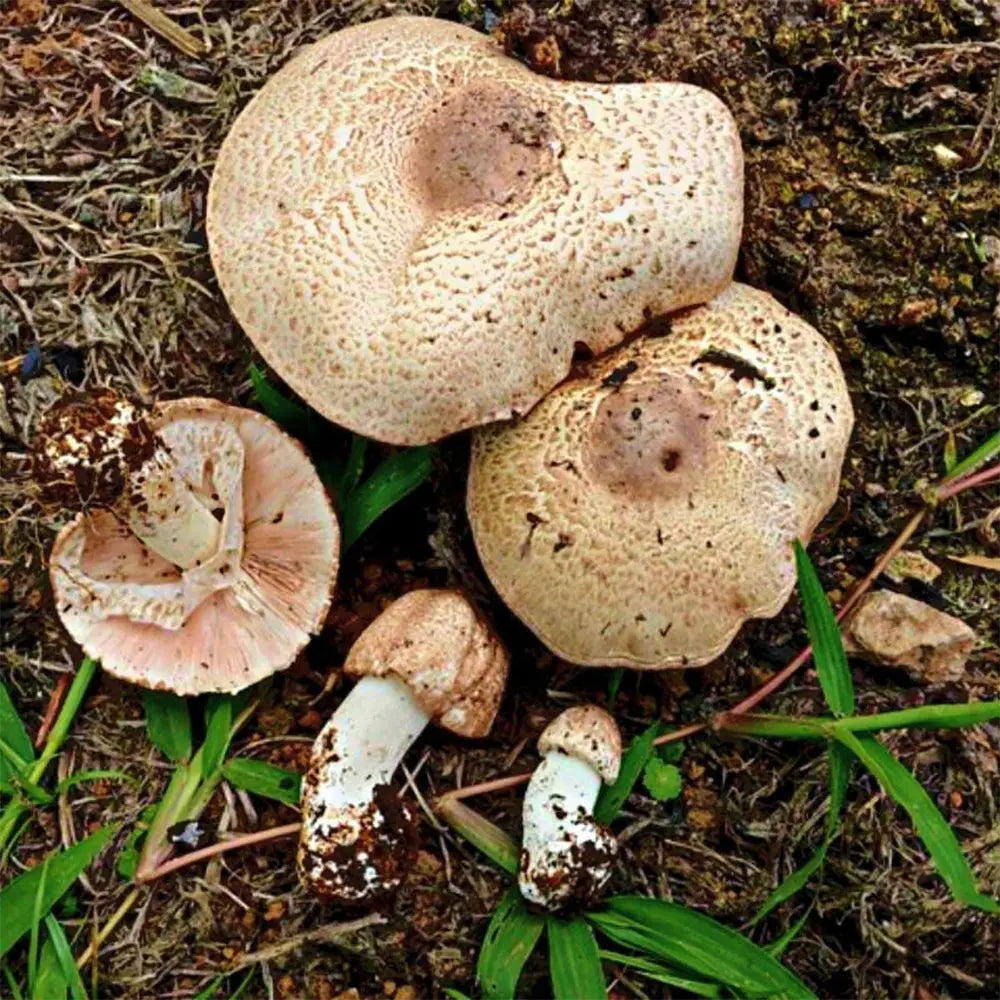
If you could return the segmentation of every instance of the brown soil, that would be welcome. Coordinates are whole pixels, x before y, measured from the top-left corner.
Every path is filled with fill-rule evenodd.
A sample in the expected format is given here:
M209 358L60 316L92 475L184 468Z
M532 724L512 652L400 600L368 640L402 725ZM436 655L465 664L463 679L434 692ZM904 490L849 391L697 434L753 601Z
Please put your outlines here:
M216 288L204 243L204 197L216 149L240 106L296 48L350 22L407 10L491 22L511 52L543 72L585 80L683 79L708 87L724 98L739 119L748 161L748 203L740 277L775 294L831 338L847 373L858 418L841 497L810 550L834 600L872 564L914 506L914 491L939 474L950 440L961 456L997 429L1000 264L1000 11L987 0L786 0L549 0L503 5L378 0L157 3L212 47L202 58L186 58L115 5L71 0L7 0L0 13L0 362L43 348L40 373L24 382L14 366L0 381L0 622L3 678L29 723L37 725L57 676L77 658L48 604L44 559L60 517L41 512L30 479L25 443L36 418L67 386L110 386L144 402L192 393L248 402L247 365L255 356ZM249 953L268 954L244 996L438 996L450 985L472 993L475 953L505 880L472 849L425 817L411 877L384 918L330 944L321 929L346 916L298 891L292 843L281 842L185 870L156 886L103 948L99 966L101 997L190 997ZM607 674L573 668L547 654L493 597L474 559L462 508L465 441L445 444L432 482L380 521L347 557L327 631L277 684L237 744L286 767L300 767L318 721L311 704L359 631L393 596L419 585L461 584L491 611L515 655L511 683L492 737L472 745L435 732L415 748L409 763L423 798L530 767L534 739L559 705L578 699L605 700ZM819 891L804 893L750 932L770 942L813 904L785 960L823 996L994 997L1000 994L998 922L951 903L906 819L865 776L856 776ZM747 920L777 881L808 857L823 825L825 765L819 748L709 737L692 740L683 759L684 795L666 806L637 793L628 804L615 890L660 894L699 908L737 927ZM911 543L944 569L936 583L900 586L969 622L981 638L964 682L927 690L866 666L855 675L862 712L937 701L1000 697L1000 574L951 563L948 554L997 553L980 529L1000 497L996 487L944 504ZM61 829L53 810L36 815L2 877L109 819L121 823L120 847L143 807L155 801L169 770L144 738L137 693L102 676L73 730L63 769L123 769L136 783L98 782L68 792ZM1000 887L1000 728L894 734L886 742L919 777L955 828L984 888ZM713 667L684 674L626 676L615 710L627 736L654 719L687 722L736 702L801 645L803 626L795 601L774 621L752 624ZM82 942L128 892L109 851L75 892ZM814 713L823 707L815 676L807 671L768 707ZM209 818L219 829L252 828L240 798L219 796ZM510 792L478 806L516 835L519 797ZM521 984L526 995L546 995L545 962L536 957ZM670 995L650 983L622 975L613 995ZM292 811L255 800L259 826L290 822ZM317 705L323 719L339 698L335 690Z

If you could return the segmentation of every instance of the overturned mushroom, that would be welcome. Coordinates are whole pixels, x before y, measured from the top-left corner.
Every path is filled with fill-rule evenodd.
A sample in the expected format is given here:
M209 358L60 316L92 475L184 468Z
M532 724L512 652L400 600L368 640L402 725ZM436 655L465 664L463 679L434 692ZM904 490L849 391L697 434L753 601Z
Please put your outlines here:
M144 686L191 694L237 690L288 666L326 616L338 564L339 530L325 490L303 448L264 415L206 399L186 399L160 404L147 413L113 393L105 391L71 396L47 412L35 435L33 456L35 477L49 503L84 510L58 534L50 558L50 573L58 614L72 637L111 674Z
M533 773L525 795L523 807L523 843L518 876L521 894L529 901L552 910L570 906L584 906L594 900L609 878L617 851L617 840L611 832L592 817L602 782L612 783L618 776L622 750L619 730L609 714L595 705L571 707L556 718L542 733L537 747L544 760Z
M467 508L483 566L505 602L558 655L580 665L618 665L652 669L703 665L721 654L746 618L774 616L788 598L795 580L792 540L807 539L835 499L853 415L842 372L826 340L764 292L734 284L714 301L675 317L669 334L638 340L592 363L580 377L562 384L521 421L478 430L474 437Z
M302 801L303 824L297 856L302 882L326 900L350 904L374 901L396 889L404 878L411 858L414 833L410 811L389 784L406 751L430 722L473 739L489 733L506 680L508 661L504 649L462 594L448 590L416 590L395 601L362 633L348 654L343 672L361 678L317 737L304 785Z
M323 415L362 434L399 444L418 444L528 409L567 374L577 342L601 353L650 316L708 299L722 290L732 277L742 225L742 157L736 124L725 106L707 91L682 83L585 84L556 81L533 74L481 33L434 18L393 17L342 30L303 50L265 85L238 118L220 150L207 200L207 230L212 260L227 301L244 329L273 368Z

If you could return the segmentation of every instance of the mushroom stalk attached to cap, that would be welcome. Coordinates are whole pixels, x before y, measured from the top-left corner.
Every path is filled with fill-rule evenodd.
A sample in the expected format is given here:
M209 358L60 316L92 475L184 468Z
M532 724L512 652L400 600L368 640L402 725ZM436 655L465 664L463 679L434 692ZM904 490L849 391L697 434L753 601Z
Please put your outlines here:
M298 855L300 878L326 901L354 904L376 901L396 889L405 876L412 852L413 816L389 784L395 769L428 723L432 721L463 736L481 737L490 730L507 674L507 654L462 594L447 590L416 590L395 601L364 631L350 651L344 665L345 674L362 677L318 736L304 784L302 806L303 822Z
M533 773L523 802L523 841L518 880L524 899L550 910L589 904L597 895L610 877L618 842L612 833L592 816L602 782L612 782L617 778L621 755L620 734L611 716L596 706L577 706L562 713L546 729L538 742L543 761Z
M200 565L219 550L223 505L218 494L201 494L181 475L169 450L138 407L113 393L106 391L74 396L50 410L40 428L35 456L35 472L48 493L72 505L82 502L86 507L111 510L151 551L184 570ZM224 466L232 456L238 461L226 480L239 487L242 473L242 452L234 430L225 427L227 440L215 442L214 461Z

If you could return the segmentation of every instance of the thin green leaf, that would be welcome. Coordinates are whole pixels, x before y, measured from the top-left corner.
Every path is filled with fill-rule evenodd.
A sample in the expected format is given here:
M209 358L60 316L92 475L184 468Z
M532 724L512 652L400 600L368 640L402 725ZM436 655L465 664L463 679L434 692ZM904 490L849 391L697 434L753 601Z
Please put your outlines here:
M685 741L681 740L666 743L656 747L656 755L665 763L677 764L683 757L686 750L686 746Z
M127 881L133 881L138 866L140 851L140 845L146 836L150 825L158 810L159 803L151 803L142 809L137 822L128 835L116 861L116 870L120 877Z
M293 806L298 804L300 797L301 776L295 772L256 759L236 757L227 761L222 770L223 778L235 786L249 792Z
M191 722L187 702L176 694L166 691L143 689L142 695L146 720L146 728L149 739L161 752L168 759L175 762L185 762L189 760L192 752Z
M668 966L639 955L632 955L610 950L602 949L598 952L602 960L635 969L643 975L656 981L670 985L702 997L715 998L720 996L720 989L713 984L691 979L680 975Z
M862 716L854 716L836 721L834 728L856 733L873 732L901 728L957 728L1000 719L1000 701L943 705L928 705L910 709Z
M69 775L56 786L55 794L58 795L67 790L86 782L100 780L115 780L130 784L136 784L138 780L127 774L117 770L95 769L79 771Z
M113 835L115 826L106 826L74 846L50 856L45 863L20 875L0 890L0 911L5 916L0 923L0 958L7 954L10 949L31 928L35 896L44 877L44 891L41 897L40 914L44 916L69 888Z
M444 989L444 995L450 999L448 1000L473 1000L468 995L455 988L448 987Z
M348 550L376 519L422 484L431 475L435 450L431 445L397 451L382 461L370 477L347 497L343 498L341 506L341 519L342 551Z
M11 996L11 1000L24 1000L24 996L14 975L6 961L0 961L0 967L6 980Z
M308 437L312 429L313 419L307 409L282 395L269 381L257 366L251 364L249 372L255 398L264 413L283 427L289 433L302 440Z
M653 723L639 736L634 739L622 757L618 778L612 785L602 787L595 806L594 815L598 822L608 825L616 818L644 769L654 750L654 742L660 733L661 725L658 721Z
M775 958L779 959L802 930L813 908L811 903L806 911L795 921L774 941L766 946L766 951Z
M506 833L479 813L469 807L459 799L445 795L438 800L435 806L436 813L448 823L452 828L481 851L497 865L512 875L517 875L520 853L516 844Z
M846 731L838 731L837 738L877 779L885 792L908 813L935 866L956 900L990 913L1000 913L1000 903L979 891L972 871L954 832L920 783L884 746L871 736L858 736Z
M609 898L606 910L588 914L588 919L605 935L615 942L633 948L743 993L778 998L814 998L813 994L799 979L765 951L735 931L702 914L666 901L629 896Z
M361 481L365 465L369 442L367 438L357 434L352 434L350 448L341 483L342 496L348 496L353 493Z
M206 699L205 714L206 735L201 749L202 759L202 778L207 779L213 776L222 765L230 743L233 714L233 702L230 696L214 695Z
M33 972L29 971L29 981L32 1000L67 1000L69 985L51 939L47 939L42 948L37 965Z
M52 795L39 785L32 781L29 775L33 769L28 766L22 767L21 759L16 756L10 760L11 766L9 773L10 782L9 787L12 792L19 789L32 801L41 805L46 805L52 802ZM0 756L7 750L0 740Z
M35 760L34 747L4 683L0 682L0 733L5 749L0 755L0 787L8 783L11 770L24 774L24 765ZM8 758L7 750L14 756Z
M751 924L758 922L772 910L800 891L807 883L814 873L822 868L830 844L837 834L853 763L851 755L840 745L832 744L829 748L830 786L830 803L826 822L824 839L811 858L801 867L784 879L768 897L752 918Z
M87 993L81 977L69 942L61 925L54 915L50 913L45 917L45 924L48 935L47 945L51 945L56 954L62 974L74 1000L88 1000Z
M956 463L948 472L945 482L949 483L978 470L979 467L1000 453L1000 431L997 432L965 458Z
M648 760L643 772L643 785L654 800L663 802L675 799L680 795L683 785L683 780L680 771L675 764L666 763L654 754Z
M808 632L819 679L828 704L836 717L850 715L854 712L854 693L852 680L838 625L821 584L801 542L797 539L794 544L798 583Z
M38 965L41 924L48 907L44 906L46 885L49 865L51 861L51 856L45 859L40 866L39 879L35 889L31 921L28 957L28 981L33 991L37 990L38 974Z
M484 1000L514 1000L517 994L517 984L524 966L537 944L545 925L545 919L528 912L517 887L511 887L498 904L486 932L477 963L477 975Z
M605 1000L607 990L601 962L593 932L589 924L581 917L570 920L549 916L546 921L549 950L550 976L556 1000Z
M607 697L609 710L614 707L624 676L624 668L619 667L614 669L610 675L608 683L608 693Z
M193 1000L212 1000L218 992L220 987L228 977L227 974L220 974L213 979ZM257 969L253 967L244 978L234 992L230 994L228 1000L238 1000L248 985Z

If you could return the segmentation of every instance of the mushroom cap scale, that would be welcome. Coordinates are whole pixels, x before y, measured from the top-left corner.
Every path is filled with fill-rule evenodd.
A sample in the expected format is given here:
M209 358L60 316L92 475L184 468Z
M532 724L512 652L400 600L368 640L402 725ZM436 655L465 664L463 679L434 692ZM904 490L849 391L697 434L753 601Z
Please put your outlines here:
M503 54L491 38L435 18L394 17L344 29L305 49L273 77L242 112L222 146L208 192L207 229L213 264L232 312L272 367L327 418L363 434L398 444L421 444L475 425L526 411L567 374L577 342L602 353L651 315L710 299L732 278L742 223L742 157L736 125L723 103L706 91L683 83L583 84L543 79Z
M589 365L581 376L559 386L523 420L478 430L474 436L468 495L468 513L484 568L506 604L557 654L575 664L653 669L702 665L722 653L745 619L775 615L795 585L792 539L807 539L836 497L842 463L853 420L851 404L836 356L818 332L764 293L736 283L711 302L675 317L668 335L641 338Z
M461 592L443 589L421 589L407 593L388 606L362 633L349 652L343 667L348 676L396 677L406 683L418 703L436 724L471 739L488 734L505 687L509 659L502 645Z
M618 776L622 752L621 734L614 720L606 711L595 705L582 705L570 707L550 722L539 738L538 751L543 756L553 751L559 751L588 765L598 774L604 783L613 783Z
M238 690L287 666L325 619L338 563L339 531L327 494L303 448L264 415L199 397L158 404L148 416L149 423L169 449L181 475L195 488L211 484L221 493L231 471L211 443L232 436L220 432L219 423L236 430L242 450L242 479L235 486L234 510L225 514L240 517L243 529L242 558L213 568L190 590L180 569L151 551L114 515L106 510L78 516L58 533L50 558L50 574L59 615L72 637L111 674L136 684L188 694Z

